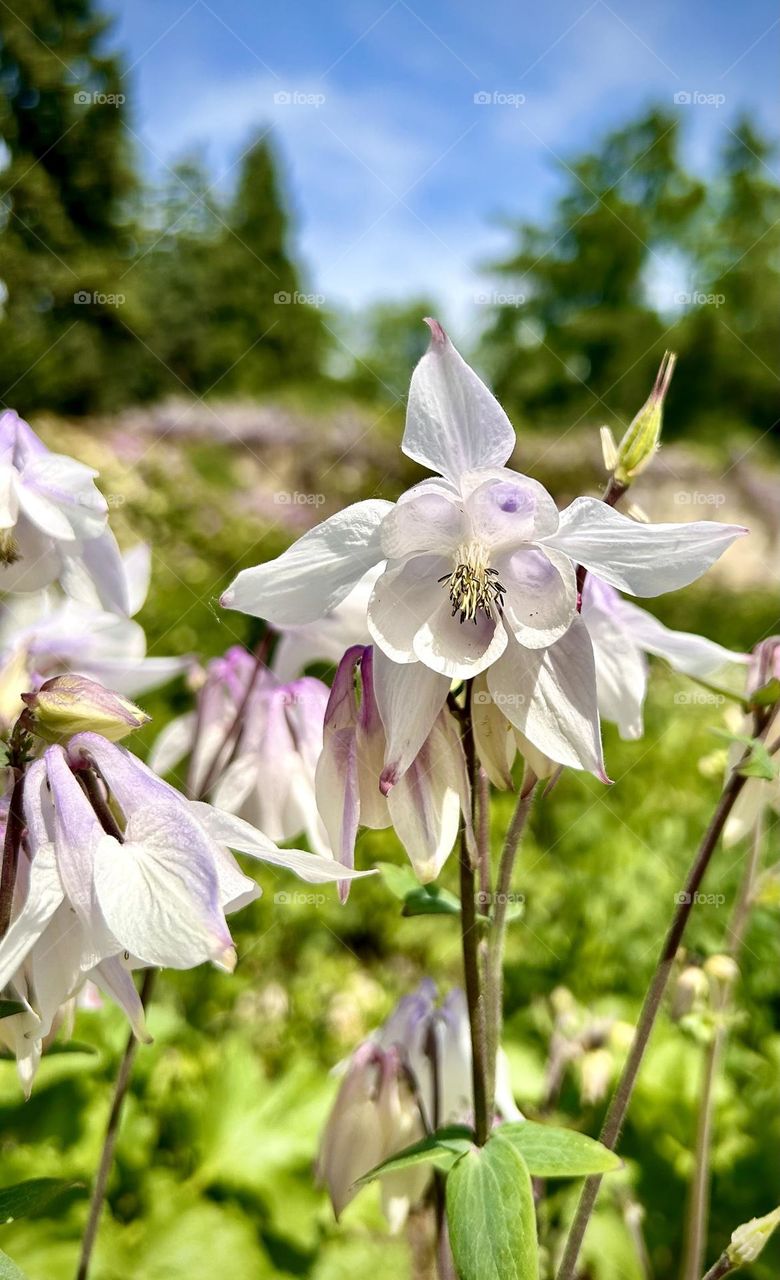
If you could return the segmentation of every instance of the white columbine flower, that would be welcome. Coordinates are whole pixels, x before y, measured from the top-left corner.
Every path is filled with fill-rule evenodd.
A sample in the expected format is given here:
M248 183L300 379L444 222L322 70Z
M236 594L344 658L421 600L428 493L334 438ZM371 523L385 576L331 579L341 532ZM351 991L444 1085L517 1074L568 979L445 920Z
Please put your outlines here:
M0 414L0 591L33 592L58 580L67 594L84 601L97 593L103 606L121 613L129 612L119 550L107 523L108 504L95 485L96 471L65 455L53 454L14 410Z
M24 816L27 835L22 849L11 923L0 943L0 991L24 1002L29 1011L18 1015L23 1039L43 1040L50 1033L59 1008L77 992L89 976L123 1006L137 1034L143 1034L142 1012L129 971L130 966L161 966L184 969L209 961L230 972L237 960L224 915L257 898L261 887L241 872L231 849L288 871L313 884L360 876L327 858L297 850L282 850L249 823L205 803L188 801L125 749L89 731L73 736L67 748L52 745L25 773ZM94 808L77 777L86 769L111 801L111 822Z
M402 450L437 474L408 490L395 505L377 499L355 503L308 532L276 560L241 572L221 600L224 605L262 617L280 628L309 623L333 611L371 567L381 566L368 606L368 626L375 643L394 664L425 673L413 677L416 696L422 679L432 687L487 671L489 689L501 698L512 695L505 714L536 748L560 763L603 774L592 645L577 608L576 568L580 564L616 588L634 595L652 596L687 585L700 576L745 529L711 522L639 524L594 498L580 497L561 513L540 483L505 467L515 445L515 434L503 410L435 321L429 320L433 341L412 376ZM407 696L410 720L428 713L436 697ZM430 729L431 719L417 731L422 742Z

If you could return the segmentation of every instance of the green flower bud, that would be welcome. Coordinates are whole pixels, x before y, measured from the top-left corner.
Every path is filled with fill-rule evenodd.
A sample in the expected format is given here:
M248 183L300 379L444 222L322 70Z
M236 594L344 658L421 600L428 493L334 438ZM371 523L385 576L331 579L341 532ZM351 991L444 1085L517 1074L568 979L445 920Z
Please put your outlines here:
M676 355L668 351L664 354L651 395L632 421L618 447L614 475L617 482L627 487L651 460L658 448L661 434L663 406L676 362Z
M65 674L46 680L38 691L21 694L22 700L27 706L26 722L29 729L50 743L65 742L78 732L93 731L112 741L118 741L148 722L150 717L128 699L83 676L72 674Z
M737 1228L732 1234L730 1245L726 1248L726 1255L736 1268L753 1261L759 1256L771 1235L780 1222L780 1206L769 1214L753 1219Z

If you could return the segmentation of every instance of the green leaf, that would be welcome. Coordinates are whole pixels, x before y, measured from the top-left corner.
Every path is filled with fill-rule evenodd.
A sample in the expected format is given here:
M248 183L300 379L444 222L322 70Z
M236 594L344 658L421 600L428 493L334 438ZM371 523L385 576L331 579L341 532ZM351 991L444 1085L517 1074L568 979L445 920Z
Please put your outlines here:
M447 890L435 885L418 885L405 896L401 915L408 917L430 914L460 915L460 903L457 897Z
M780 699L780 680L776 677L772 677L767 683L750 695L749 704L752 707L765 707L775 705Z
M17 1014L26 1012L27 1006L23 1003L18 1001L5 999L0 999L0 1019L16 1015Z
M522 1157L533 1176L552 1178L561 1177L581 1177L613 1171L622 1166L622 1161L617 1155L597 1141L577 1131L529 1121L520 1121L503 1125L496 1131L508 1141Z
M435 1167L448 1171L459 1157L469 1150L473 1141L473 1132L466 1126L454 1125L443 1128L411 1145L377 1166L357 1180L355 1186L362 1186L381 1175L424 1163L432 1163Z
M447 1177L446 1188L447 1214L451 1247L459 1280L538 1280L538 1259L535 1212L530 1174L521 1156L499 1129L482 1148L473 1148L459 1159Z
M6 1224L16 1219L36 1213L58 1195L80 1184L53 1178L39 1178L0 1188L0 1225Z
M386 884L391 893L402 901L419 887L419 883L416 877L409 867L404 867L391 863L379 862L375 865L381 873Z
M730 741L739 742L749 749L748 757L738 770L739 774L746 777L755 777L769 781L773 781L778 775L778 765L773 759L764 743L759 739L750 736L730 732L726 730L718 729L714 731L717 735Z
M0 1280L28 1280L24 1274L17 1266L4 1252L0 1251Z

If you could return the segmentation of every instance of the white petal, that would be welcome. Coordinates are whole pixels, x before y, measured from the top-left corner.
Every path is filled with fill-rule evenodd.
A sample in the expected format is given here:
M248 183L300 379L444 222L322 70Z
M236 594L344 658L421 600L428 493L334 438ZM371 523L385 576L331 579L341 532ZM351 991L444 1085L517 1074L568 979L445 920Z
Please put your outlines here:
M373 671L374 691L386 737L385 766L382 773L382 789L387 791L409 767L429 735L438 716L445 704L451 683L449 677L436 673L422 663L400 664L394 662L378 649L374 651Z
M455 349L437 322L428 320L432 335L431 344L415 370L411 381L402 450L411 458L443 476L456 480L462 471L484 466L503 465L511 455L515 444L515 433L505 413L492 394Z
M357 503L343 510L308 532L275 560L241 572L221 598L223 606L261 617L278 626L301 624L321 618L344 599L362 576L383 557L380 546L379 529L383 520L392 509L391 503L376 499Z
M281 850L275 844L245 821L202 802L193 802L191 806L198 819L214 840L235 850L276 866L288 869L309 883L324 883L344 879L358 878L374 873L370 871L350 871L333 860L299 850Z
M458 505L455 497L437 492L416 493L412 492L397 503L382 524L381 541L383 555L392 560L401 560L413 555L428 553L448 554L456 549L463 539L465 525L462 506Z
M387 656L398 663L415 663L414 637L438 607L441 600L448 598L439 579L451 571L452 561L441 556L423 555L416 556L400 566L387 569L378 579L369 601L367 620L371 637Z
M559 531L544 541L545 545L558 549L615 587L634 595L650 597L685 586L697 579L712 565L734 540L748 531L742 527L722 524L712 521L692 522L684 524L647 524L634 521L595 498L581 497L562 512Z
M506 591L503 607L505 624L521 644L528 648L547 647L563 635L576 615L577 607L576 573L570 560L560 553L532 548L522 548L494 559L499 580Z
M503 658L488 671L488 685L497 704L510 721L542 753L558 763L593 772L605 780L598 719L596 679L593 651L586 627L580 618L576 618L565 635L547 650L525 650L514 641L509 644Z
M452 615L452 607L448 596L420 629L414 639L414 653L421 662L450 678L471 678L484 670L499 658L507 644L507 633L501 621L490 618L480 611L475 622L461 622L459 618Z
M643 708L647 683L647 662L631 631L626 627L617 611L600 607L593 603L594 598L587 588L597 581L589 576L583 598L582 618L591 637L596 667L599 711L603 718L616 724L623 739L633 740L641 738L643 730Z
M122 556L127 587L128 613L132 618L142 608L148 593L151 575L151 548L148 543L139 542Z
M504 468L488 473L475 473L462 477L461 488L468 495L465 505L476 539L490 548L511 547L532 542L555 533L559 524L559 513L554 501L545 488L535 480Z
M0 943L0 991L4 987L22 963L63 901L64 893L57 867L53 845L39 845L30 867L28 891L22 907Z
M144 1043L151 1043L152 1039L146 1029L144 1009L131 974L118 957L112 957L103 961L88 975L103 992L112 998L124 1011L137 1038Z
M675 670L691 676L706 677L729 663L745 664L748 660L746 655L734 652L706 638L693 633L669 629L650 613L626 601L620 600L620 618L628 626L635 641L647 652L666 660Z
M68 540L93 538L98 536L106 526L108 508L105 500L94 484L95 471L65 455L52 454L47 451L29 459L24 466L19 487L19 503L27 515L42 531L54 538Z
M494 702L488 690L486 673L476 678L471 701L471 710L476 752L479 760L493 785L502 790L509 789L512 785L511 769L516 753L513 730Z
M422 883L429 883L437 877L458 836L461 816L461 799L445 764L448 758L445 742L438 734L433 734L415 761L389 794L388 805L393 826L409 857L416 874Z

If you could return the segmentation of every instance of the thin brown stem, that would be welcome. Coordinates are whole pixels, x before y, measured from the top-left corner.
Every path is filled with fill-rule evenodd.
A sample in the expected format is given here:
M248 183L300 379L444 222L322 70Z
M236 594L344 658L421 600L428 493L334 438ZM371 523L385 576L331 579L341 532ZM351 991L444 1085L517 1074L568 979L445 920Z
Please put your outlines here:
M472 1056L472 1078L476 1143L484 1146L490 1130L490 1120L488 1111L486 1002L480 967L479 928L476 907L477 896L475 872L466 823L462 822L460 843L460 872L461 928L465 991L469 1016ZM476 756L471 711L471 681L466 686L465 713L463 719L463 742L468 774L472 784L472 804L475 798Z
M217 748L200 785L197 796L193 795L194 780L191 774L188 780L188 795L192 798L206 799L210 790L219 775L234 759L240 738L240 732L247 707L261 673L265 669L270 643L270 633L266 633L258 643L255 650L255 666L243 695L221 743ZM202 726L200 707L192 756L194 760L198 733ZM227 755L223 760L223 754L227 751Z
M738 770L748 757L747 751L739 764L731 773L692 864L682 893L677 896L677 905L645 998L628 1056L609 1108L600 1136L601 1142L610 1149L616 1148L631 1099L636 1081L667 985L674 961L699 889L727 819L747 779ZM583 1239L601 1181L601 1175L586 1179L570 1230L557 1280L572 1280Z
M31 741L30 734L26 726L29 712L25 709L11 731L7 746L7 766L15 779L9 804L3 848L2 868L0 872L0 938L5 936L11 921L19 855L25 832L25 823L23 805L25 770L28 762Z
M496 1068L503 1016L503 971L507 918L513 872L518 850L531 808L535 778L530 772L523 783L511 821L506 833L499 864L488 949L487 978L487 1053L488 1114L492 1117L495 1105Z
M713 1003L716 1022L711 1040L705 1050L702 1071L695 1153L694 1174L690 1194L682 1275L684 1280L697 1280L704 1264L709 1216L711 1173L711 1149L714 1114L714 1093L725 1051L728 1032L726 1017L731 1004L731 988L727 982L720 990ZM751 908L760 864L763 841L763 819L759 817L752 834L749 853L738 896L727 927L726 950L736 961L742 948Z
M127 1040L115 1084L113 1097L94 1186L76 1274L76 1280L87 1280L92 1255L97 1235L115 1150L124 1103L129 1087L138 1044L135 1034L131 1031ZM140 993L141 1002L146 1007L152 994L157 970L149 969L145 971Z
M736 1264L729 1258L727 1253L724 1252L702 1278L702 1280L721 1280L732 1271L736 1269Z

